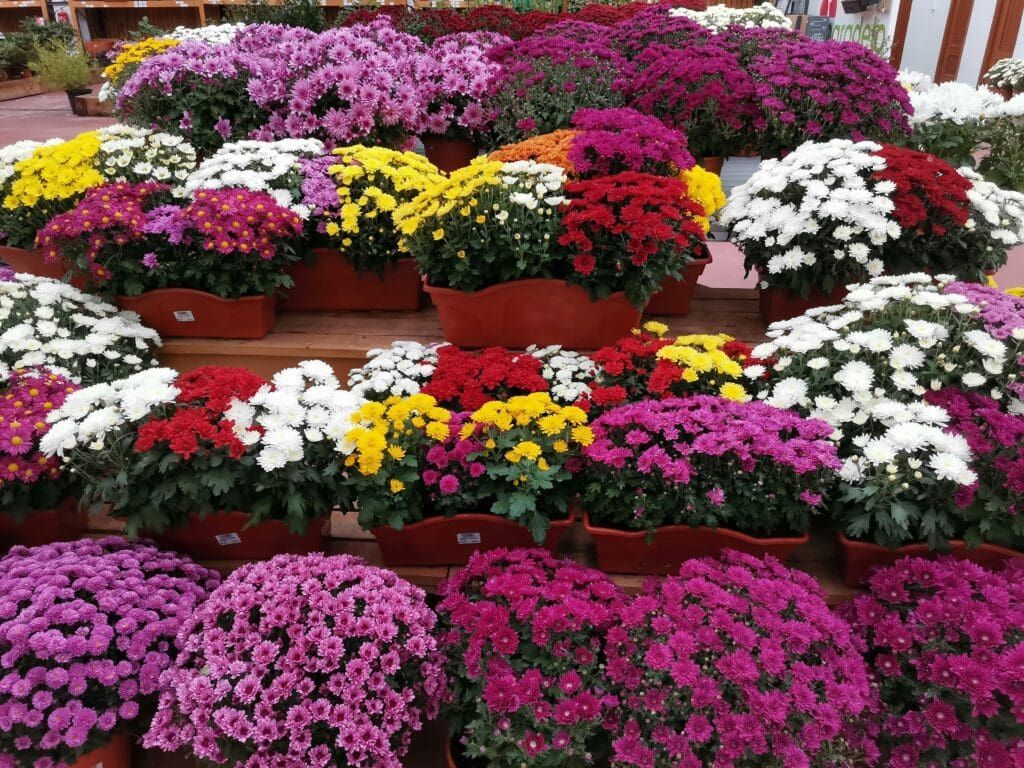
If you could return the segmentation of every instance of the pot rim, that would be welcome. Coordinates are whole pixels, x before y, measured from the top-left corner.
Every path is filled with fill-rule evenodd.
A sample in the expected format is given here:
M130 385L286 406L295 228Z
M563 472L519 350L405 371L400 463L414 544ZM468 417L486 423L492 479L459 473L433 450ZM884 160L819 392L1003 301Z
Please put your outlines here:
M837 538L841 546L853 550L893 553L898 555L904 553L909 556L916 554L919 549L924 548L929 552L940 555L949 553L941 550L931 550L925 541L907 543L896 548L889 548L871 541L866 541L849 538L841 531L837 531ZM1004 555L1011 558L1024 558L1024 552L998 544L983 542L975 547L970 547L963 539L951 539L948 543L954 548L962 547L968 551L977 551L983 549L998 555Z
M718 534L723 532L726 536L737 539L753 545L796 544L807 544L810 540L810 531L805 531L801 536L779 537L756 537L734 529L722 527L716 528L705 526L693 526L682 524L676 524L656 527L653 532L654 536L661 532L708 532ZM589 516L589 511L583 510L583 526L587 533L631 539L647 539L648 531L630 531L593 525Z
M555 284L582 291L590 298L589 292L581 286L556 278L527 278L502 282L474 291L467 291L431 285L427 275L423 276L424 289L427 293L445 296L455 295L476 297L500 292L541 285L548 286ZM624 291L619 291L610 294L602 299L590 300L594 303L609 301L620 299L626 300L626 295Z
M241 302L254 303L261 302L265 300L274 301L275 296L264 294L247 295L236 299L228 299L209 292L196 289L170 287L145 291L135 296L118 295L117 300L132 302L144 299L148 297L155 297L173 295L183 296L187 298L191 297L196 299L209 300L226 303L234 303Z
M411 529L418 530L443 525L454 520L459 520L467 522L481 522L486 523L498 521L519 527L524 527L521 523L502 516L489 513L471 512L466 512L448 516L432 516L413 522L405 524L399 530L386 525L373 527L370 531L376 535L377 531L383 530L398 533L405 533ZM549 528L570 527L575 521L575 510L571 504L566 518L553 519L549 523Z

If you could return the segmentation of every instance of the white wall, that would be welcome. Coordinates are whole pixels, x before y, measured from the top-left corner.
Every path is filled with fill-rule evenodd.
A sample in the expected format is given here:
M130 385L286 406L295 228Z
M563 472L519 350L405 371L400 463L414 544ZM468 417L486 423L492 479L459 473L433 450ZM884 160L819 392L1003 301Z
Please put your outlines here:
M901 64L902 69L918 71L931 75L935 74L938 58L950 4L949 0L915 0L911 8Z
M957 77L959 81L971 84L976 84L981 74L981 68L991 29L995 10L996 0L975 0L973 7L972 15L968 28L965 46Z

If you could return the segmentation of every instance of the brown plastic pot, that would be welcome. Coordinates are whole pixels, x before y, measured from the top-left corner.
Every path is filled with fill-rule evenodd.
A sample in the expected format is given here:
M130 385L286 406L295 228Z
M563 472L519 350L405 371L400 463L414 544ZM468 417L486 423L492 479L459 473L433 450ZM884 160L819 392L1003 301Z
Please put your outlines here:
M847 288L839 287L829 293L818 291L812 291L806 298L790 293L786 288L759 288L759 308L762 319L767 323L771 323L792 318L801 315L811 308L840 304L847 294Z
M0 548L21 545L32 547L58 542L78 539L86 529L88 518L87 513L75 499L65 499L57 508L32 511L23 521L19 522L9 515L0 511Z
M645 309L645 315L657 315L684 316L689 313L692 299L697 283L705 268L712 263L712 257L709 253L706 257L693 260L687 267L681 279L669 279L664 281L659 291L652 295Z
M276 302L274 297L265 295L247 296L240 299L224 299L203 291L180 288L168 288L149 291L135 297L117 296L117 304L123 309L134 311L140 315L144 324L154 329L163 337L192 337L258 339L266 336L273 327L276 317Z
M211 514L202 519L196 514L190 514L188 526L170 529L158 534L148 534L160 547L180 552L200 560L264 560L279 554L306 554L323 551L326 520L322 519L311 520L305 534L295 534L280 520L266 520L250 526L251 514L239 511L228 511Z
M716 175L721 176L725 161L724 157L716 156L706 156L700 159L699 164L703 169Z
M935 558L943 556L950 556L958 560L967 560L992 570L1002 570L1009 560L1024 560L1024 552L992 544L983 544L971 549L963 540L952 540L948 550L931 550L926 543L916 543L892 549L870 542L853 540L839 532L838 537L840 559L844 581L848 586L855 587L863 583L874 569L892 565L903 557L916 557Z
M725 528L694 527L683 525L662 526L654 530L652 538L645 531L625 531L592 525L588 513L584 512L583 526L595 543L598 567L609 573L653 574L663 575L677 572L683 561L703 557L717 557L727 548L757 556L769 554L785 562L795 549L810 541L809 533L796 537L758 538Z
M45 259L42 251L0 246L0 259L16 272L57 279L62 279L67 271L64 265L57 263L49 263Z
M463 513L448 517L432 517L406 525L400 530L384 526L371 529L381 549L384 564L389 567L415 565L424 566L465 565L474 551L486 551L502 547L515 548L537 546L529 529L515 522L495 515L476 513ZM555 552L563 536L574 522L574 514L571 509L567 519L551 522L543 546L550 551Z
M432 134L428 134L421 137L427 159L442 171L449 173L460 168L468 166L479 153L479 149L475 143L467 139L451 139Z
M279 302L281 311L368 310L419 310L423 297L422 279L417 270L415 259L400 259L386 267L381 275L371 272L359 273L339 250L324 248L313 249L314 262L296 262L287 269L295 284Z
M499 346L522 349L532 344L544 346L557 344L570 349L596 349L611 344L625 336L639 324L641 311L632 306L622 291L595 302L584 288L554 279L525 279L498 284L475 292L459 291L425 284L425 289L437 308L445 340L461 347L482 347Z
M71 764L69 768L131 768L132 763L131 754L131 745L127 736L124 731L117 731L107 744L84 754Z

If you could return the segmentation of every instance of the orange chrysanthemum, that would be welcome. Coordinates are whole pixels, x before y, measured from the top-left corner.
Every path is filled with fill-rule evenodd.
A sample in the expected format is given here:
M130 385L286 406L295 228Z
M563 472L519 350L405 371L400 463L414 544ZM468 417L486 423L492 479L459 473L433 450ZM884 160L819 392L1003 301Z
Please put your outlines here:
M570 175L574 175L574 167L568 157L569 150L573 140L580 132L575 130L563 129L529 138L518 143L505 146L491 153L489 159L502 162L512 162L524 160L529 160L556 165L563 168Z

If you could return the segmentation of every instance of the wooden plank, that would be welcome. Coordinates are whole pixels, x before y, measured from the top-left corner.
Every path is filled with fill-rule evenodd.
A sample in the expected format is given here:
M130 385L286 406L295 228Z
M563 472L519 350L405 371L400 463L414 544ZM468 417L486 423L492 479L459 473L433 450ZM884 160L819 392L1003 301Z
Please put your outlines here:
M0 82L0 102L36 95L49 92L36 77L30 77ZM10 30L0 29L0 32L7 31L15 31L21 18L15 21L13 26ZM21 11L25 18L33 14L23 9L10 9ZM0 26L4 25L5 20L0 20Z

